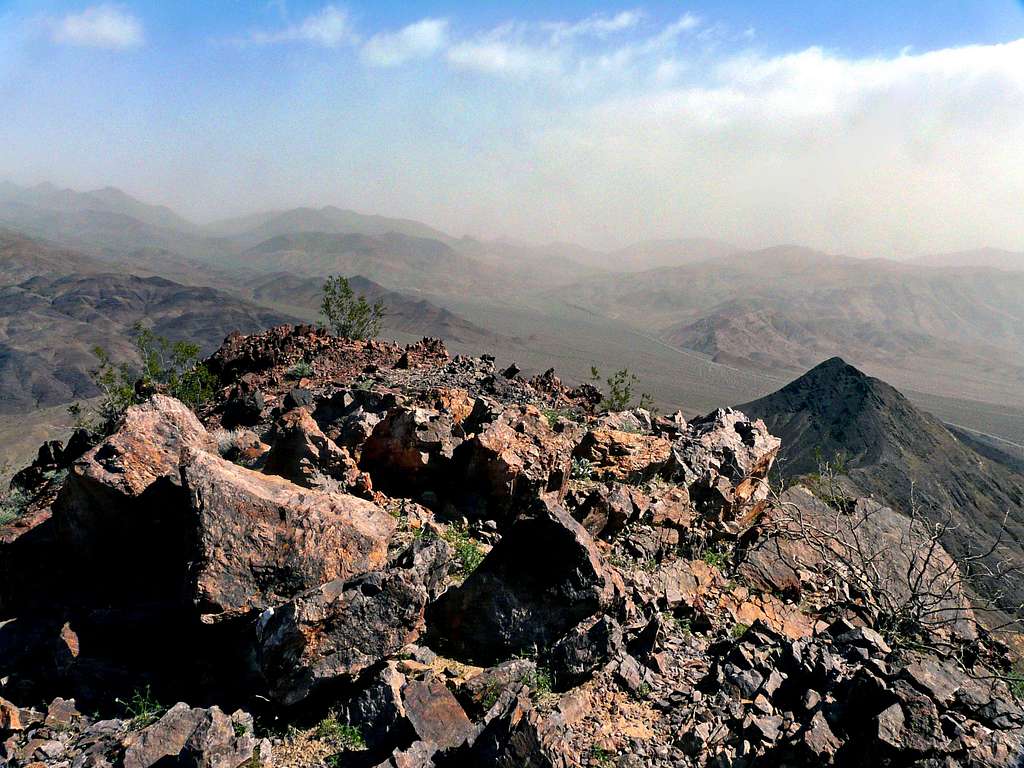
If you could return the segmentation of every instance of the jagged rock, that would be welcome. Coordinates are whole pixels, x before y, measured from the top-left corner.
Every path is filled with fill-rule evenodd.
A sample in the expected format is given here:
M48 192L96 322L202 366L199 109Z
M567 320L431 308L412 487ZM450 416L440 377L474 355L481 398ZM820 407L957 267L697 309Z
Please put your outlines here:
M222 415L222 425L227 429L255 426L264 418L268 410L263 392L258 388L254 378L247 373L241 377L221 407Z
M375 428L363 446L360 466L371 474L382 488L398 495L410 495L426 487L427 483L436 483L449 468L456 448L463 440L453 432L456 428L453 418L449 414L423 408L399 408L392 409Z
M552 647L549 662L555 685L562 690L578 685L587 679L593 671L624 651L622 630L612 617L602 616L598 620L585 622L573 628Z
M17 731L23 728L20 708L5 699L0 698L0 731Z
M371 749L375 749L380 745L405 738L407 734L402 726L406 714L402 697L402 689L406 682L406 676L397 670L395 662L389 662L373 676L368 685L346 703L345 714L347 723L357 728Z
M448 591L431 608L428 615L432 633L448 649L459 656L487 663L501 660L530 649L546 649L584 618L610 608L622 590L615 572L606 566L589 534L555 501L537 502L513 524L480 565L460 587Z
M578 520L591 536L609 539L614 538L626 525L631 520L639 514L643 496L634 489L615 484L608 486L600 486L589 493L573 508L573 517Z
M222 430L215 433L218 445L218 450L221 457L229 461L250 467L257 465L270 449L254 431L243 429L237 430Z
M196 525L198 550L191 574L195 600L202 614L209 619L228 617L276 605L303 591L332 580L343 580L379 567L385 562L388 541L396 521L373 504L348 495L305 490L285 480L251 471L205 453L191 454L180 471Z
M685 432L673 445L664 471L668 478L686 486L699 511L724 516L728 521L747 506L766 498L768 489L764 481L780 448L781 442L769 433L763 421L751 421L742 413L733 409L719 409L705 417L691 421Z
M252 734L250 719L247 727L236 728L237 720L227 716L217 706L209 709L191 708L186 703L177 703L156 723L128 736L125 741L123 768L145 768L169 762L184 768L237 768L256 756L269 757L269 745L259 743Z
M601 415L597 420L596 424L602 429L630 433L649 433L653 428L653 419L649 410L641 408L636 408L624 411L612 412Z
M487 669L464 682L460 694L466 706L474 710L487 711L508 687L520 684L534 675L537 668L536 663L529 659L512 659Z
M457 449L454 470L458 485L456 490L464 496L475 496L477 503L485 508L507 509L513 500L527 501L543 493L555 493L560 499L564 496L570 476L572 449L578 439L573 426L561 420L553 429L536 407L527 405L503 410Z
M181 486L179 467L184 452L217 454L217 444L190 410L177 400L156 394L148 402L129 408L118 430L75 462L53 508L54 521L67 558L82 573L89 573L89 580L80 580L75 587L124 591L180 594L188 552L188 504ZM149 579L142 582L124 579L124 573L149 573Z
M578 457L591 462L598 474L623 482L638 482L654 476L664 465L670 454L670 444L665 438L611 429L593 429L586 434L575 452Z
M402 694L406 715L420 741L424 742L435 749L446 749L461 744L469 734L472 724L463 709L444 683L436 679L431 679L426 681L410 681L403 687Z
M814 758L821 761L826 765L830 764L835 755L842 745L841 741L835 736L822 712L818 711L814 713L809 724L803 734L802 740L807 749Z
M389 567L348 580L336 580L302 594L278 608L271 608L261 616L258 641L261 668L270 685L271 694L279 702L290 705L301 701L317 686L329 680L351 678L374 663L415 641L422 631L424 608L446 573L450 554L449 546L441 540L425 545L417 544Z
M360 472L353 459L346 450L339 448L333 441L326 437L307 410L299 408L287 412L276 422L270 438L272 447L266 457L263 469L264 473L284 477L299 485L309 488L328 486L328 479L339 481L348 489L359 490L362 494L371 491L372 487L369 477Z

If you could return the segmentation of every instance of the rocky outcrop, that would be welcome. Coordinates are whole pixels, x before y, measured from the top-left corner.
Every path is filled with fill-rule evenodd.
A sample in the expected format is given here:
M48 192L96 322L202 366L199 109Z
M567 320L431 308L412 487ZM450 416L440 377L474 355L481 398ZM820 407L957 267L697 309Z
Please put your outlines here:
M409 345L343 340L311 328L281 328L251 337L232 336L209 363L221 387L199 417L161 395L129 411L116 431L77 459L66 482L55 472L68 449L44 446L34 469L21 474L33 499L23 516L0 529L0 763L67 768L186 766L257 768L278 755L281 766L341 765L413 768L492 766L715 768L763 765L1010 766L1021 752L1024 712L1012 689L1019 678L1010 649L978 628L953 558L907 517L867 500L813 496L799 487L771 496L765 480L780 445L761 424L732 409L689 420L635 410L594 415L600 396L592 387L566 388L551 371L531 380L487 357L452 357L435 341ZM949 575L955 587L923 612L912 609ZM239 705L259 707L257 721L238 710ZM45 712L18 705L50 700Z
M208 454L196 453L187 458L180 471L196 527L196 550L191 572L194 599L205 620L231 617L281 604L296 594L329 581L344 580L382 566L396 521L372 503L341 493L307 491L287 481L242 468Z
M591 537L558 503L549 500L536 504L513 524L479 566L462 585L445 593L431 608L429 616L438 643L458 657L487 662L500 661L523 652L547 649L567 631L588 616L610 609L620 597L621 588L612 569L605 563Z

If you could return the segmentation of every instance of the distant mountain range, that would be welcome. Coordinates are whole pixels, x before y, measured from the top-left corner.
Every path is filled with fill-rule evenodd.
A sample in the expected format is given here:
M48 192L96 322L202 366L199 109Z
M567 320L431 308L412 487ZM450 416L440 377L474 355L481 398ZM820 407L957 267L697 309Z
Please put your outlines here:
M960 557L984 553L997 538L1004 517L1008 512L1006 545L998 555L1019 557L1019 542L1024 540L1024 476L1012 470L1012 460L997 461L991 452L984 456L950 432L940 421L914 407L898 390L878 379L870 377L837 357L827 360L771 395L737 406L747 414L764 419L770 432L783 440L778 469L791 479L819 472L820 462L833 462L841 455L845 473L842 480L851 483L858 493L873 496L906 513L916 506L926 519L951 526L944 543L951 553ZM1015 584L1015 596L1024 602L1024 583Z
M716 382L743 373L741 386L750 396L767 388L746 383L757 379L771 383L837 354L899 386L963 402L978 401L1012 409L1024 399L1024 271L1011 271L1020 254L986 249L904 262L847 258L791 245L748 252L721 241L702 239L655 240L605 252L566 243L534 244L453 236L417 221L364 214L333 207L279 210L198 226L162 206L147 205L114 188L81 193L48 185L26 187L0 183L0 228L44 240L75 258L75 274L103 272L165 278L183 286L212 288L268 311L307 317L316 312L316 286L328 273L365 277L406 307L388 322L395 333L434 332L516 356L523 350L514 339L535 338L545 344L545 359L557 358L584 372L593 361L603 367L644 366L658 382L670 381L678 366L718 366L712 379L697 371L692 376ZM595 340L612 329L618 341L583 354L573 343L583 325ZM992 418L971 420L971 406L952 405L958 423L990 431ZM664 404L690 406L688 389L669 387ZM1012 411L1013 430L1002 434L1019 442L1024 434L1024 412ZM6 279L16 284L34 273L27 261ZM633 337L648 340L643 356L632 355Z

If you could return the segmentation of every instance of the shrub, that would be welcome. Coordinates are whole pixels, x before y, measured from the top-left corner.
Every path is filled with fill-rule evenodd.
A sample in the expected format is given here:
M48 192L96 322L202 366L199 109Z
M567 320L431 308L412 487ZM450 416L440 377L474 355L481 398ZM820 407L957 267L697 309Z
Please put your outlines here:
M305 361L300 361L291 367L285 374L285 378L292 380L299 380L303 378L308 378L313 376L314 372L312 365Z
M366 748L366 742L360 730L356 727L342 723L338 719L336 714L332 712L317 725L314 731L314 736L334 748L340 750L362 750Z
M0 526L5 525L15 520L23 514L31 500L27 494L21 488L9 488L7 492L0 496Z
M452 524L446 530L443 536L444 540L452 546L456 560L458 564L457 575L465 578L475 570L484 559L484 553L478 544L469 534L468 530L463 526Z
M167 707L160 703L153 695L150 686L134 691L130 699L126 701L116 698L117 703L121 705L124 711L125 718L130 721L130 727L134 729L142 729L156 722L166 713Z
M194 410L206 403L213 395L216 379L206 366L198 360L200 350L198 345L183 341L173 342L139 323L132 328L136 347L141 363L141 371L137 377L126 362L115 364L107 351L99 346L94 347L93 352L99 364L89 373L102 395L96 414L100 424L88 424L82 415L80 404L74 403L67 409L78 423L89 426L93 431L109 432L127 409L142 400L140 392L159 387Z
M356 296L347 278L342 276L328 277L323 286L323 296L321 306L321 312L330 328L336 335L352 339L368 339L376 337L379 333L385 312L385 304L379 300L371 305L364 295Z
M605 379L607 389L600 404L601 410L614 411L620 411L628 409L634 400L634 387L639 381L639 377L624 367ZM652 405L652 397L647 393L641 393L637 407L648 408ZM602 375L596 367L591 366L591 380L597 383L601 381Z
M744 635L750 627L746 624L740 623L735 623L731 629L730 634L733 639L738 639Z
M594 470L593 464L590 460L583 458L573 458L571 462L571 471L570 475L573 480L588 480L592 477Z

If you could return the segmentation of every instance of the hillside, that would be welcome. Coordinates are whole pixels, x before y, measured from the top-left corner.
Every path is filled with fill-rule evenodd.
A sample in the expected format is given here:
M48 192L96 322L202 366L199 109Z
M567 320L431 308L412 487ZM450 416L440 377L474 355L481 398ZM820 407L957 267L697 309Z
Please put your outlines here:
M564 386L552 372L529 380L497 371L491 356L453 358L437 339L407 345L338 339L307 326L230 337L206 363L218 380L215 398L196 412L158 392L129 407L111 432L48 444L15 481L20 495L5 506L0 526L0 759L12 764L126 766L465 768L472 766L710 768L745 765L846 768L932 764L976 768L1010 765L1024 737L1024 708L1005 678L1015 680L1005 644L979 631L954 562L894 510L860 498L858 534L844 525L826 547L791 527L786 514L823 526L839 515L799 486L774 499L765 483L780 446L762 423L730 408L686 421L636 410L599 414L593 388ZM300 362L310 371L298 382L291 373Z
M913 260L913 263L924 266L941 267L984 267L1009 271L1024 271L1024 252L1006 250L994 248L983 248L967 251L962 251L924 256Z
M846 478L861 493L871 495L907 513L916 504L929 519L954 525L944 542L954 555L963 557L984 552L999 534L1004 515L1008 515L1008 544L1019 559L1018 542L1024 539L1024 476L1013 472L1008 466L988 459L961 442L934 417L915 408L902 394L886 383L866 375L837 357L827 360L773 394L738 407L753 416L763 419L771 432L783 440L779 468L788 477L798 477L817 472L819 463L842 455ZM1024 603L1024 584L1014 584L1014 595Z

